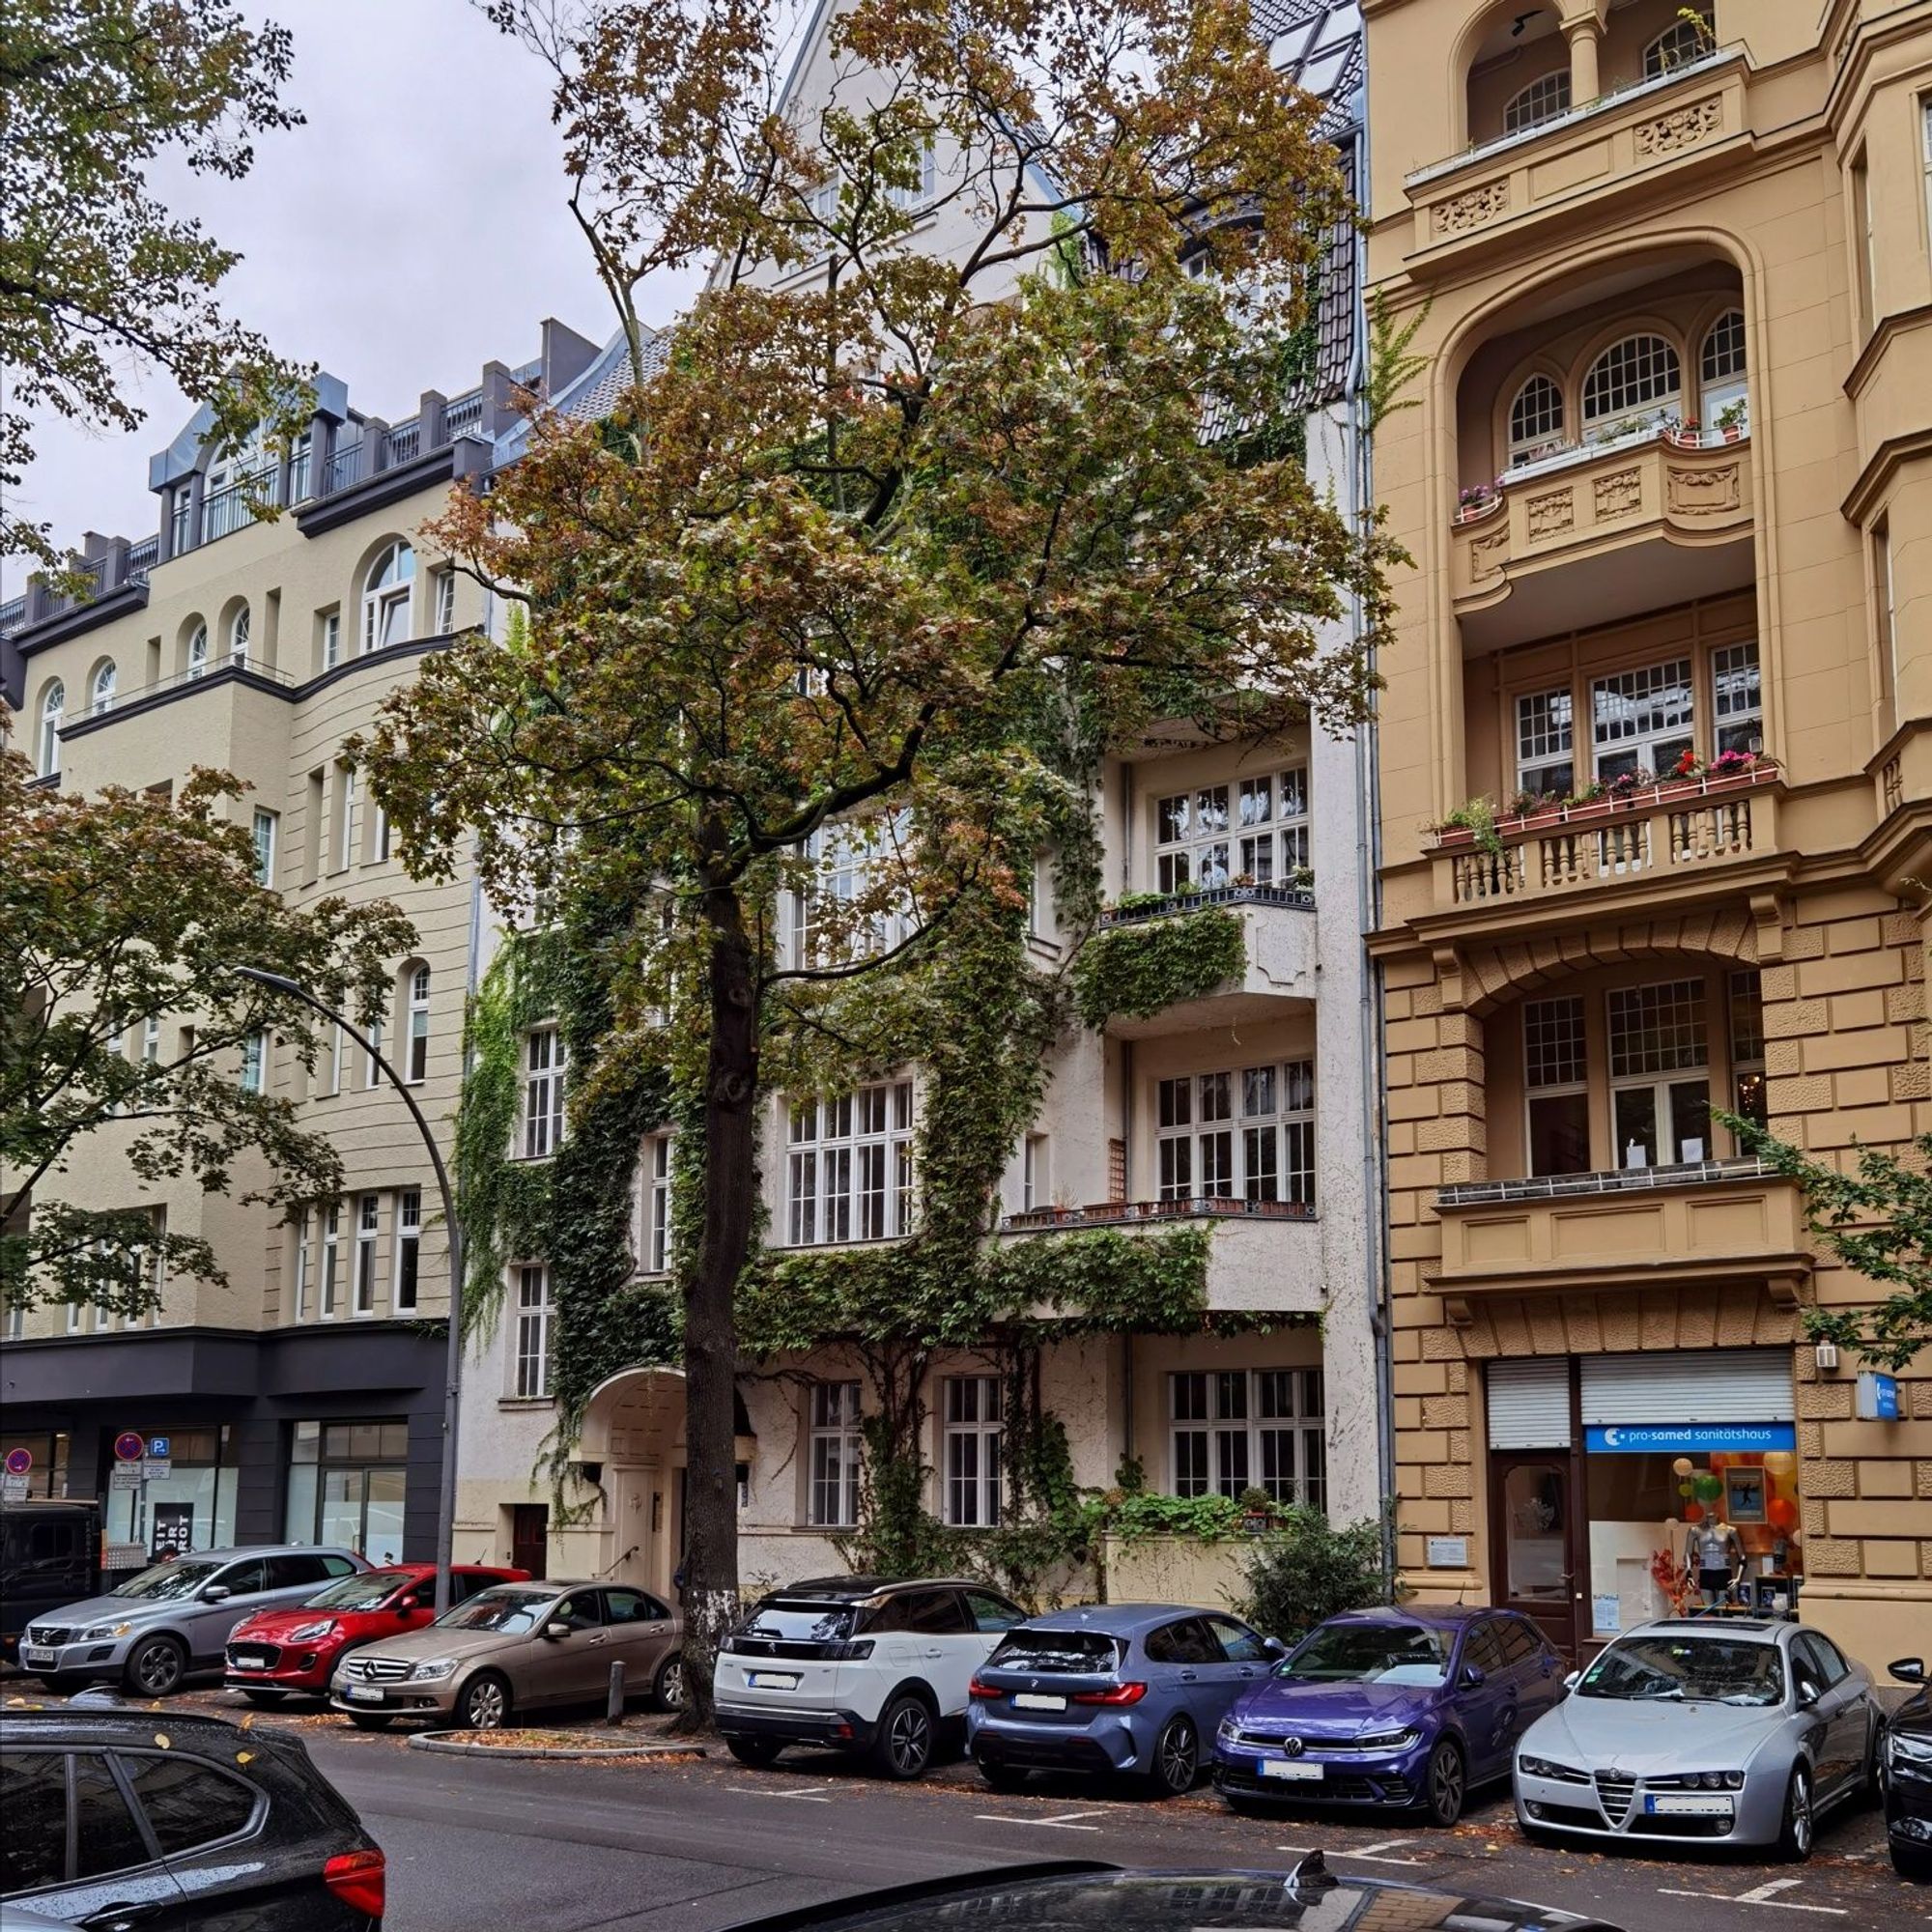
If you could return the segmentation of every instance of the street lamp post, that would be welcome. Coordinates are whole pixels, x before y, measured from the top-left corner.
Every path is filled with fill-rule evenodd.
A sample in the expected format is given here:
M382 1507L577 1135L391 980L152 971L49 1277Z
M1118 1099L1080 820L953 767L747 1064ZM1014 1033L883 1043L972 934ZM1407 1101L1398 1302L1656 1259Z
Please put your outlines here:
M443 1429L436 1556L435 1608L439 1616L450 1606L456 1489L456 1465L462 1365L462 1306L464 1276L464 1241L449 1177L428 1122L411 1090L369 1036L294 979L255 967L237 965L230 969L236 975L300 1002L345 1030L401 1095L425 1144L441 1201L448 1250L448 1307L443 1408Z

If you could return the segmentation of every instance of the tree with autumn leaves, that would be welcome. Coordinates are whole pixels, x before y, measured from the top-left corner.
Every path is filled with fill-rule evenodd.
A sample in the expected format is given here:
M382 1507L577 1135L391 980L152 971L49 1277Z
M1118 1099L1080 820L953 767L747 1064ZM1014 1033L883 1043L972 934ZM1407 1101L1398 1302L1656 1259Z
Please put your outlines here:
M1339 728L1364 717L1386 615L1387 545L1310 485L1297 452L1292 384L1324 231L1345 214L1344 188L1315 103L1274 74L1241 0L854 0L829 30L839 86L810 112L778 100L781 59L759 0L605 5L569 16L539 0L498 0L490 12L551 64L574 212L630 335L636 383L600 422L536 413L528 455L441 520L439 542L526 613L508 640L461 639L389 700L362 757L419 870L446 875L472 854L495 902L593 925L609 1028L600 1058L661 1056L690 1079L697 1194L677 1269L687 1406L686 1689L706 1716L713 1653L737 1605L733 1293L757 1239L758 1109L766 1095L849 1082L878 1001L946 958L952 923L1024 899L1041 846L1083 836L1099 758L1167 718L1262 741L1314 715ZM710 263L710 283L655 363L632 294L647 273ZM842 838L872 862L834 879L821 854ZM781 943L785 895L800 898L812 943ZM927 253L915 224L934 214L958 245ZM1361 619L1346 643L1332 630L1352 604Z

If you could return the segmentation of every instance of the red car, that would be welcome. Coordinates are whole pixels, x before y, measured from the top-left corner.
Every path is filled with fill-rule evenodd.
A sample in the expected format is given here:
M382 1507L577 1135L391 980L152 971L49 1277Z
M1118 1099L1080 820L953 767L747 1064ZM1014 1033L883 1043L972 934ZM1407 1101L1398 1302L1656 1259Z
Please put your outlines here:
M347 1650L423 1628L434 1620L436 1566L418 1563L388 1566L339 1579L298 1607L264 1610L245 1619L231 1632L226 1649L224 1683L258 1704L274 1704L290 1693L326 1694L337 1660ZM528 1580L527 1571L508 1567L454 1566L451 1574L452 1605L492 1584Z

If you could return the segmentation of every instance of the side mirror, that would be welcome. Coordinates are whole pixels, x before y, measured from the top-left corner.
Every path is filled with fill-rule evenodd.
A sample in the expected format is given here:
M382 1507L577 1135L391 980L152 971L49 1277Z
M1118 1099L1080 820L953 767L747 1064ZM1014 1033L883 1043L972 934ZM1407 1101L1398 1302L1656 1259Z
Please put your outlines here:
M1285 1658L1288 1653L1287 1646L1277 1637L1267 1637L1264 1639L1264 1651L1270 1659L1279 1660Z
M217 1583L211 1583L202 1590L202 1601L212 1604L217 1604L227 1601L232 1593L228 1585Z
M395 1606L395 1612L400 1615L408 1615L418 1610L422 1607L416 1597L412 1596L403 1598Z
M1463 1674L1463 1683L1469 1688L1481 1687L1487 1680L1486 1674L1480 1666L1472 1663L1465 1665Z
M1926 1682L1923 1659L1915 1658L1894 1660L1888 1667L1889 1675L1898 1682L1921 1686Z
M568 1619L551 1621L544 1627L543 1635L549 1639L557 1639L570 1635L573 1627Z
M1563 1688L1566 1692L1574 1690L1579 1682L1582 1674L1580 1670L1573 1670L1566 1675L1563 1681Z
M1797 1707L1802 1710L1808 1710L1818 1703L1822 1695L1822 1688L1815 1681L1808 1679L1800 1679L1797 1688Z

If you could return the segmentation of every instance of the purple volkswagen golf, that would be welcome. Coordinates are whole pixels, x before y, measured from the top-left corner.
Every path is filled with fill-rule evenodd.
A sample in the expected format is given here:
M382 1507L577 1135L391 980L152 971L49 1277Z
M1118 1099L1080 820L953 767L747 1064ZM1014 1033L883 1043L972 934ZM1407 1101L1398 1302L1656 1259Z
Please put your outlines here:
M1419 1810L1440 1826L1455 1824L1472 1786L1509 1776L1514 1740L1563 1696L1564 1663L1530 1621L1509 1611L1453 1606L1356 1610L1329 1620L1314 1630L1267 1678L1238 1697L1216 1732L1213 1782L1236 1810L1287 1801Z

